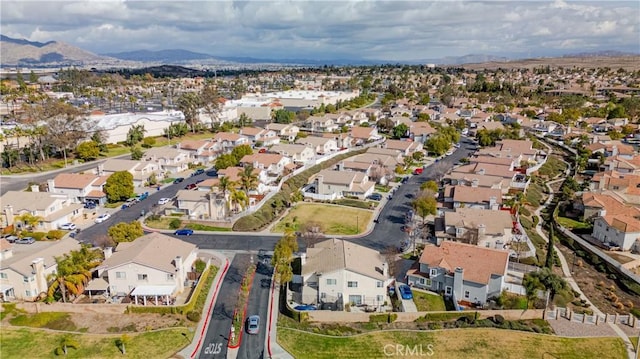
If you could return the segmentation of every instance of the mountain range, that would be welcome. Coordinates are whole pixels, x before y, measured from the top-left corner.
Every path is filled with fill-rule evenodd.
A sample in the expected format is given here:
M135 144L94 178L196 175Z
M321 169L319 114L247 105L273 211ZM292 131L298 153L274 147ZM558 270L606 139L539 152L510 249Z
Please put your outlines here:
M67 43L55 41L41 42L35 42L24 39L16 39L0 34L0 54L2 54L0 65L4 67L27 66L42 66L81 65L105 64L115 66L124 66L123 62L129 62L129 65L161 64L182 65L192 65L198 63L211 65L218 64L236 65L245 64L281 64L311 66L333 65L337 66L346 65L368 65L397 63L393 61L358 59L357 58L324 60L297 58L274 59L246 57L219 56L180 49L158 50L159 51L143 50L104 54L98 55ZM489 62L498 63L514 61L509 57L480 54L471 54L465 56L403 61L399 63L410 64L458 65ZM638 55L613 51L602 51L597 53L582 53L567 56L578 57Z

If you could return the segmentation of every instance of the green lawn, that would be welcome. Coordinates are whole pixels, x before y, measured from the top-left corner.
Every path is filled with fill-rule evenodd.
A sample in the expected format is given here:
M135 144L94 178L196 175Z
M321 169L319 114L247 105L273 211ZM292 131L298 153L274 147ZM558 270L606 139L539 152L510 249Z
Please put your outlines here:
M32 329L6 327L2 328L1 355L2 359L41 358L109 358L124 357L114 343L121 335L71 334L72 339L80 345L77 349L68 348L68 355L57 357L54 352L64 335ZM188 344L192 336L191 332L186 329L171 329L162 331L136 334L129 333L130 340L126 347L126 358L168 358Z
M232 231L232 229L227 227L210 226L196 223L190 223L185 225L185 228L202 231L220 231L227 232Z
M418 311L446 311L444 300L441 295L436 295L422 292L414 289L413 294L413 299Z
M557 219L558 223L564 227L568 228L569 229L585 229L592 228L592 226L588 223L586 223L574 220L570 218L558 216Z
M334 337L320 336L316 334L296 331L286 328L279 328L277 334L278 343L296 358L301 359L312 358L316 359L325 358L329 359L340 358L379 358L390 357L415 358L423 357L460 359L477 358L530 358L597 359L620 358L627 357L624 345L619 338L563 338L547 335L492 329L474 329L431 331L391 331L370 333L353 337ZM414 354L400 353L396 351L396 347L415 349ZM422 344L422 356L419 351Z
M311 221L319 223L323 233L331 235L351 235L361 233L366 229L368 224L372 219L373 211L349 207L344 207L335 205L313 204L298 204L280 221L273 227L272 232L278 233L282 233L287 226L292 227L297 230L303 224Z

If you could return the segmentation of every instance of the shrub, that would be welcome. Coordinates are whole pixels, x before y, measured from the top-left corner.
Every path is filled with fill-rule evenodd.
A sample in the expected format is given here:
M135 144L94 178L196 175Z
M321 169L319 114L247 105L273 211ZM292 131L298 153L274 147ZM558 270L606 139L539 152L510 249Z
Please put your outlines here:
M199 312L195 311L191 311L187 313L186 317L191 321L195 322L199 322L201 317L201 315Z
M51 231L47 232L46 237L52 240L58 240L62 238L64 236L65 232L66 231L58 230L49 230Z
M631 314L635 316L635 317L640 319L640 309L636 308L632 308L630 311Z
M627 300L625 303L626 307L630 308L630 309L634 307L634 303L630 300Z
M496 314L492 319L494 323L500 325L504 323L505 319L502 315Z
M614 304L614 308L615 307L619 310L624 310L625 307L623 303L621 302L617 302Z
M176 217L169 222L169 227L172 229L178 229L182 225L182 221Z
M43 232L23 232L22 235L22 237L32 237L37 241L41 241L46 239L47 233Z

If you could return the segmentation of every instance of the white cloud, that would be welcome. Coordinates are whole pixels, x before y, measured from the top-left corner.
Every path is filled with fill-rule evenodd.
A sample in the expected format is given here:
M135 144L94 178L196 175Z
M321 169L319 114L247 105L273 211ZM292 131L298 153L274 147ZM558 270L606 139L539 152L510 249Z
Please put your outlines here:
M640 2L507 1L487 2L455 1L256 1L242 2L220 1L20 1L10 0L1 2L0 20L2 33L12 37L21 37L36 41L58 40L77 45L97 53L103 53L145 49L181 48L223 56L248 56L268 58L315 58L360 57L395 61L465 55L470 53L489 52L496 54L527 53L542 55L555 52L569 52L596 49L639 51L638 44Z

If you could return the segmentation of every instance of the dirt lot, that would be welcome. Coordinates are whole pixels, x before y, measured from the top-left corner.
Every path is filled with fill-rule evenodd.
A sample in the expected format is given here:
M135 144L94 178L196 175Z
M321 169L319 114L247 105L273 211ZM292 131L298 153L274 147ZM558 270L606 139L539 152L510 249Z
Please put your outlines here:
M611 314L615 313L622 314L628 314L630 308L629 303L634 308L640 308L640 297L623 291L614 280L608 278L606 274L598 272L593 266L577 257L573 276L581 289L592 302L596 306L603 312ZM570 266L572 266L574 257L573 251L558 242L557 246L565 256ZM613 302L607 299L606 296L611 290L612 290L624 307L620 308L615 307Z

